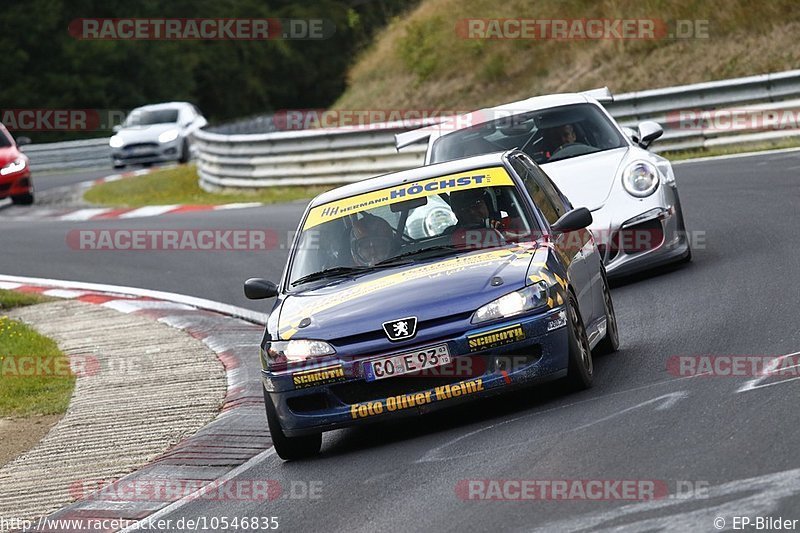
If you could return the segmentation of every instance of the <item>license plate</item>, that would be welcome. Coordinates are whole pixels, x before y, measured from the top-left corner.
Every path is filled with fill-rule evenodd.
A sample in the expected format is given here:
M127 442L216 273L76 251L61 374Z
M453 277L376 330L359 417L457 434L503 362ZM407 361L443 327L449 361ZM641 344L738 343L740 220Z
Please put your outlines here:
M128 148L128 152L132 155L136 155L148 153L152 151L152 149L148 147L130 147L132 148Z
M422 348L368 362L364 365L365 377L367 381L373 381L405 374L412 373L450 363L450 355L446 344Z

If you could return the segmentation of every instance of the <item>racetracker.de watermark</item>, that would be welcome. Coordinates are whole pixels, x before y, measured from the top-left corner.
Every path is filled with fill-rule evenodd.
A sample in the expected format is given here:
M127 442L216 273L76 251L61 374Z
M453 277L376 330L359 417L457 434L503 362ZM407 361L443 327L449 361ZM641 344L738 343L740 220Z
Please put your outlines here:
M338 110L316 109L287 109L277 111L273 117L273 123L277 129L287 131L321 128L342 129L358 131L363 129L368 131L385 128L385 123L391 123L400 127L415 128L439 123L440 129L458 130L485 121L488 117L484 111L469 112L465 110L445 110L408 108L400 109L375 109L344 109Z
M79 40L167 40L171 41L190 40L234 40L255 41L279 39L292 40L324 40L330 38L335 32L335 25L331 20L325 19L237 18L79 18L71 21L68 28L69 34Z
M211 481L200 479L144 479L135 478L131 479L83 479L70 483L69 494L77 500L165 502L189 499L216 501L263 502L280 499L299 500L320 500L323 496L323 482L319 480L296 480L280 481L272 479L239 479L224 481Z
M645 40L709 38L709 20L667 20L656 18L619 19L615 18L547 19L523 18L469 18L460 20L456 23L455 30L457 36L464 39L499 40Z
M280 247L278 232L270 229L97 229L74 229L67 232L66 241L70 249L82 251L263 251L272 250Z
M708 497L709 482L685 480L672 481L655 479L462 479L454 486L457 498L466 501L648 501L668 498L681 499L703 499Z
M698 376L721 377L795 377L800 376L800 354L792 354L779 356L759 355L699 355L673 356L668 358L666 366L668 372L672 375L680 377Z
M109 130L114 126L122 123L127 114L124 110L114 109L83 109L31 108L0 109L0 120L10 132L18 132L85 131L100 131Z
M721 132L747 130L763 131L774 130L800 130L800 109L795 108L773 109L741 108L739 109L702 110L688 110L672 111L666 114L666 123L680 130L701 131L717 131Z
M98 375L101 371L101 364L98 358L92 355L73 354L68 357L60 355L0 355L0 378L31 378L54 377L89 377Z

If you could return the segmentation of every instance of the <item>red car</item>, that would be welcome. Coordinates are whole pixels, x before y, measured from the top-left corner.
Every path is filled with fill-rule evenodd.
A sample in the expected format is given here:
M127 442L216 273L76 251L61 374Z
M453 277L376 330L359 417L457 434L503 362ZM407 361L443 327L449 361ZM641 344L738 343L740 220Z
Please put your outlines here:
M0 199L10 197L13 203L17 204L28 205L32 204L34 200L34 191L30 173L30 165L28 157L18 149L17 143L4 126L0 123ZM30 140L23 137L19 139L24 144Z

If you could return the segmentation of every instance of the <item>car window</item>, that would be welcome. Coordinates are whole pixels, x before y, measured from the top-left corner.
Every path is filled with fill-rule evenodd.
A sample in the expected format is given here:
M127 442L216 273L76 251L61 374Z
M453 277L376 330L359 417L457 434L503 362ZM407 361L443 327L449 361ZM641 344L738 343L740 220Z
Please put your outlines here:
M165 109L149 110L137 109L132 111L123 124L124 127L137 126L142 126L158 124L175 123L178 121L179 109Z
M520 193L505 168L495 167L411 182L334 201L312 208L307 215L290 262L290 284L307 275L324 270L340 268L371 267L382 261L434 248L450 255L473 249L493 248L529 239L532 231L539 227L528 218Z
M527 154L538 164L561 160L625 146L626 142L623 136L597 105L587 103L569 105L515 114L453 132L439 138L433 143L431 159L433 163L517 148Z
M539 168L534 165L529 164L521 157L512 157L511 162L512 166L522 179L525 186L529 194L534 202L543 214L549 224L555 223L566 211L561 195L557 191L553 186L549 179Z
M9 147L13 145L12 141L9 134L3 129L0 129L0 147Z

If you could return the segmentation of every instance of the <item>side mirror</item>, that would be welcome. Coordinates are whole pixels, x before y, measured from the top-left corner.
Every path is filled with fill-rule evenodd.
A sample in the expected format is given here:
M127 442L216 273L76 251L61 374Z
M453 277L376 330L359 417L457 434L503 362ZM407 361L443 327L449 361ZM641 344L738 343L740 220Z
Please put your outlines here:
M260 278L250 278L244 282L244 293L247 298L252 300L269 298L277 296L278 292L276 284L267 280Z
M17 138L16 139L16 145L19 147L31 144L32 142L30 138L26 136L21 136Z
M122 130L122 125L118 124L112 127L112 131L115 133L117 133Z
M558 219L555 223L551 225L551 229L555 232L564 233L586 228L592 224L593 220L591 212L586 207L580 207L572 210L566 213Z
M644 121L638 124L638 133L639 143L643 148L647 148L653 141L662 136L664 132L663 129L659 123L652 121Z

